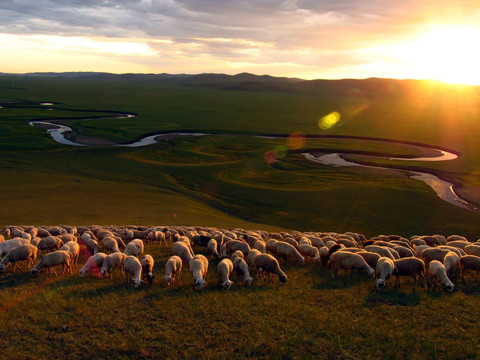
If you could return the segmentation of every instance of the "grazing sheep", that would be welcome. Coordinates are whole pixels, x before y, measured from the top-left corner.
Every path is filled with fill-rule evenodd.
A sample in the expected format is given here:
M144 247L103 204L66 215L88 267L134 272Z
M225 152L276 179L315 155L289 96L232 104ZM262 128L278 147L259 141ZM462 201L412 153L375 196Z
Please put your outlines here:
M49 253L43 256L39 262L31 271L31 276L36 276L42 268L47 268L47 270L50 274L53 273L57 275L54 269L55 266L62 265L62 274L69 270L72 274L71 259L71 253L67 251L58 250L53 252Z
M88 272L94 272L99 277L100 269L103 265L104 259L106 258L107 254L100 252L97 253L89 257L84 265L79 271L79 276L82 277Z
M93 239L88 239L83 241L89 253L93 255L97 253L99 249L99 246L97 241Z
M230 257L232 253L238 250L242 251L245 257L246 256L247 256L250 250L250 246L245 242L238 240L231 240L224 243L221 248L221 255L224 257Z
M436 247L435 248L431 248L423 250L421 254L421 258L424 262L426 267L427 265L428 267L429 262L433 260L437 260L441 262L443 262L444 258L448 253L451 250L447 249L443 249Z
M146 277L150 285L152 284L154 277L153 270L154 264L154 260L152 256L148 254L146 254L141 261L142 269L143 276Z
M117 239L111 236L105 236L101 242L101 243L105 252L115 253L120 252L118 245Z
M268 239L266 242L266 247L267 253L269 253L273 254L273 249L274 245L278 242L278 240L272 239Z
M329 260L327 264L331 269L331 275L333 279L337 273L339 269L350 270L350 271L357 270L365 271L369 276L374 277L375 273L374 269L369 266L362 256L356 253L346 252L342 251L338 251L331 255Z
M44 250L49 251L55 250L59 250L64 243L63 242L59 237L55 236L51 236L43 238L38 242L37 247L40 252Z
M266 244L266 242L262 240L256 240L254 244L253 243L253 248L258 250L262 253L267 253Z
M380 291L383 288L388 288L388 281L394 271L395 266L393 260L387 257L382 257L377 261L376 272L377 279L376 284L376 291Z
M14 239L6 240L0 243L0 257L2 257L6 255L12 249L21 245L28 244L30 243L30 240L22 238L12 238Z
M172 249L172 254L178 256L188 264L190 263L194 256L193 251L190 246L183 242L177 242L173 244Z
M77 265L80 252L80 247L78 243L77 242L69 241L65 243L60 249L61 250L69 251L72 255L72 266L73 264Z
M4 272L9 263L14 263L14 271L18 266L18 262L23 261L28 261L30 268L36 259L38 250L37 247L31 244L24 244L10 250L2 260L0 263L0 275Z
M398 245L393 248L393 250L394 250L399 254L400 258L411 257L413 257L414 256L414 252L409 248L404 246Z
M465 250L465 247L470 245L473 244L467 241L460 240L456 240L447 243L448 246L453 247L459 248L463 250Z
M168 286L172 283L176 282L175 281L175 276L177 276L177 282L179 278L182 268L182 260L179 256L173 255L167 261L165 265L165 275L163 278Z
M415 245L414 248L415 252L414 253L415 257L420 258L422 253L425 249L433 248L427 245Z
M123 273L123 262L127 256L126 254L119 252L117 253L112 253L106 256L103 261L100 272L100 276L105 277L106 275L106 277L110 276L114 268L120 268Z
M234 282L229 279L229 278L233 269L233 264L231 260L226 258L219 262L217 266L217 271L219 275L220 281L221 286L228 290L229 289L230 289Z
M319 253L318 248L315 247L311 245L304 243L306 244L299 244L298 251L302 256L306 258L307 257L313 258L313 261L316 262L320 260L320 256Z
M144 251L144 244L142 240L140 239L134 239L127 244L124 251L124 254L128 255L132 255L138 257L142 255Z
M460 256L459 256L454 252L449 252L445 257L443 262L446 269L447 275L450 277L452 277L454 270L458 267L459 263Z
M467 269L471 270L476 273L474 281L477 282L477 278L480 270L480 257L473 255L466 255L459 258L459 265L461 272L461 277L463 281L465 281L464 277L466 268Z
M362 256L369 266L376 270L377 261L382 257L377 253L376 253L365 251L361 251L356 253L361 256ZM347 249L342 250L343 251Z
M388 247L376 245L369 245L364 247L365 250L371 252L377 253L381 256L383 257L387 257L393 260L401 257L395 252L397 256L397 257L392 253L394 250Z
M242 251L238 250L236 251L231 255L230 259L233 261L237 258L239 258L244 259L245 257Z
M335 244L329 247L327 245L328 250L326 253L323 251L320 252L322 266L325 266L328 262L332 254L340 250L345 248L344 245L338 244L335 243ZM325 254L323 257L322 255L325 253Z
M454 288L454 285L448 277L446 271L444 264L437 260L432 260L429 264L429 276L431 281L433 281L433 287L437 288L436 287L439 279L445 286L449 292L453 292Z
M238 273L244 277L244 282L249 286L251 286L251 281L252 283L253 279L250 275L249 268L246 262L243 258L237 257L233 260L233 262L234 270Z
M68 242L77 242L77 237L75 235L71 234L65 234L56 236L62 240L64 244Z
M247 264L251 267L254 267L254 258L258 255L262 254L259 250L255 249L251 249L251 250L247 256L246 260ZM243 253L242 254L243 256Z
M423 281L425 289L427 288L425 276L425 264L422 260L415 257L408 257L394 260L394 264L395 266L393 274L396 276L396 281L395 286L398 287L400 286L399 276L411 276L414 280L414 285L413 289L415 292L418 280L417 276L424 280Z
M141 278L142 276L142 266L140 262L137 257L132 255L127 255L123 261L123 269L125 274L126 282L127 284L133 281L134 288L138 288L143 281ZM110 254L113 255L115 254Z
M324 247L326 246L323 240L317 237L315 237L311 236L307 238L309 238L312 244L312 246L314 246L318 248Z
M454 252L460 257L467 254L466 253L462 248L461 248L453 246L446 245L442 245L437 247L437 248L442 249L446 249L450 251Z
M308 245L312 245L312 241L307 237L303 236L298 239L298 245L306 244Z
M213 257L218 258L219 256L219 254L217 248L217 244L216 240L212 238L212 239L209 240L206 247L207 248L207 252L211 254Z
M457 240L468 242L468 241L464 236L456 235L451 235L447 237L447 243L449 243L453 241L459 241Z
M282 271L278 262L272 255L260 253L253 257L253 267L258 273L262 275L262 276L265 281L265 273L272 274L276 274L282 284L285 284L287 280L287 275Z
M274 255L278 260L278 258L282 258L287 262L291 259L293 259L297 261L302 265L304 265L305 260L304 258L298 251L294 246L288 243L279 241L275 244L273 249L274 251Z
M212 239L210 236L202 235L199 234L195 235L190 239L192 244L192 248L195 252L195 248L197 245L203 247L207 247L208 242Z
M469 245L464 247L464 251L466 255L472 255L479 256L480 258L480 246L474 245Z
M343 245L348 248L356 248L358 247L355 241L349 239L343 238L337 239L337 244L339 244Z
M198 254L193 257L189 264L189 268L192 275L194 279L194 288L199 291L203 289L206 284L205 278L208 271L208 266L209 264L207 259L205 256Z

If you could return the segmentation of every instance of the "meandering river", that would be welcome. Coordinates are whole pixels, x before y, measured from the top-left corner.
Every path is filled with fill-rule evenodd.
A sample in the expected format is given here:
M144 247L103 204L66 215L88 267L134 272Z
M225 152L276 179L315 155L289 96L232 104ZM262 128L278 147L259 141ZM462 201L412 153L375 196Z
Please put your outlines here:
M432 188L441 199L460 207L476 211L480 211L480 207L475 204L471 203L457 195L454 189L455 185L431 173L408 170L401 167L393 168L406 174L411 178L422 181ZM449 161L458 158L459 154L442 149L434 148L430 146L420 144L372 138L357 138L372 141L401 144L407 147L414 148L427 155L415 158L409 157L381 157L389 160L427 162L434 161ZM320 153L314 151L302 153L306 158L314 162L329 166L340 167L357 167L379 169L388 169L392 170L392 167L386 167L362 164L352 161L346 160L341 153L335 152L318 154ZM64 145L75 146L89 146L89 144L72 141L66 138L65 134L73 131L70 127L50 121L41 120L28 122L30 125L40 127L46 130L49 135L57 142ZM124 143L112 144L113 146L132 147L140 147L154 144L167 136L201 136L214 135L207 133L181 132L176 132L166 133L165 132L146 136L130 143ZM125 113L120 113L109 118L120 118L133 117L136 115ZM273 138L282 138L287 135L280 135L264 136L258 135L258 137ZM335 136L335 138L354 139L357 137L349 136ZM42 103L41 105L52 105L52 103Z

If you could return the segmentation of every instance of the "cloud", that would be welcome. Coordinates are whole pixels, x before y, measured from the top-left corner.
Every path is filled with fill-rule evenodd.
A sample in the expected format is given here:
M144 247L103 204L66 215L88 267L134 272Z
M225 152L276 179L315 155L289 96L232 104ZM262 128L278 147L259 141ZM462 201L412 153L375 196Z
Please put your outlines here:
M51 36L51 40L60 43L59 37L78 43L74 48L98 54L93 43L112 43L104 50L120 62L122 57L130 63L146 64L154 70L165 64L181 64L188 67L188 61L196 60L198 64L190 67L206 71L214 71L218 69L238 69L242 66L268 71L268 67L314 73L316 68L320 72L352 65L362 66L380 59L369 59L367 49L400 39L417 31L425 21L453 21L458 18L463 22L480 23L480 13L469 0L420 0L415 2L374 0L344 0L340 1L322 0L244 0L240 1L208 0L1 0L0 5L0 33L27 36ZM123 53L117 49L127 49L130 42L132 51Z

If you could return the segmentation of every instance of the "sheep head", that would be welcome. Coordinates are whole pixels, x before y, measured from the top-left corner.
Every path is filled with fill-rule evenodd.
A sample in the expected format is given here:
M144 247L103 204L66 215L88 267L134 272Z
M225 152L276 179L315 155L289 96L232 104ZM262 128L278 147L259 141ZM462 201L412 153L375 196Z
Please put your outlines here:
M199 291L203 290L203 286L204 287L206 283L205 280L201 279L196 279L194 283L194 285L195 289Z

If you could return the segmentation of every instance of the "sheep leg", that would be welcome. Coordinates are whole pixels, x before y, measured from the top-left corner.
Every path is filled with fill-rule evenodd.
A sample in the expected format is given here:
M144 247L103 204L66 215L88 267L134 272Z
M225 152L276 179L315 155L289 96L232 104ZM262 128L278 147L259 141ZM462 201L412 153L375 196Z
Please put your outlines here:
M395 287L400 287L400 278L401 277L397 276L396 277Z
M20 267L17 262L14 262L13 271L14 271L14 273L17 268L20 269Z
M477 279L478 277L479 271L476 271L475 280L474 278L475 283L478 283Z

